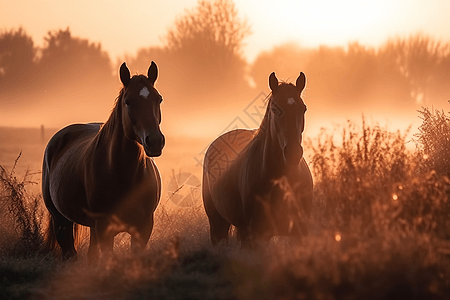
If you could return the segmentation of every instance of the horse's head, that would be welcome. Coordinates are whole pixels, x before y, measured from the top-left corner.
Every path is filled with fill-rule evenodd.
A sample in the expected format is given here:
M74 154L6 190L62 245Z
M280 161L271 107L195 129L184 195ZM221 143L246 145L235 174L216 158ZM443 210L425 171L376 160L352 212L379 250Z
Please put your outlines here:
M137 75L130 78L130 73L125 63L120 66L120 79L124 86L124 90L120 105L122 105L122 123L126 137L131 140L134 140L143 146L146 154L151 157L160 156L165 143L165 138L160 129L161 115L160 105L162 101L162 97L155 88L154 85L158 75L158 70L156 65L153 61L148 70L147 76L143 75Z
M295 85L286 83L279 83L274 71L269 77L269 85L272 91L272 98L269 103L270 125L270 133L273 140L277 142L282 151L284 163L287 165L298 165L299 162L303 155L303 149L301 145L305 122L305 113L307 108L302 99L301 94L306 84L306 78L303 72L300 73Z

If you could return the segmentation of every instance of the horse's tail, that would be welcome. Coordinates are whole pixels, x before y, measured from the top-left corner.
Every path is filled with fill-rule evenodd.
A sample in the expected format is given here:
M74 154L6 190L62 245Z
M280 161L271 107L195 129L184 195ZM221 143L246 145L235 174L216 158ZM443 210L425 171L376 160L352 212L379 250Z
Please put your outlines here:
M44 249L45 253L50 253L54 256L58 258L62 258L62 249L59 244L56 237L56 231L54 227L54 217L48 212L49 218L48 216L47 223L44 229ZM83 237L80 233L80 229L81 225L74 223L73 224L74 249L77 249L82 242Z
M54 220L53 216L49 213L48 214L47 223L44 229L44 250L46 253L50 253L57 257L61 257L62 253L61 247L59 245L57 241L56 234L54 227Z

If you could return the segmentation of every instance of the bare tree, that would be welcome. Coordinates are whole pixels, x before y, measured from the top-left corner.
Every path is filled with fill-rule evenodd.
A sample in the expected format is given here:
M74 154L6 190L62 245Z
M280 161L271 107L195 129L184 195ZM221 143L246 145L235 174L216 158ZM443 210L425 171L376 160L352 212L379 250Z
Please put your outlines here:
M243 41L250 33L250 28L246 21L241 19L233 1L229 0L215 0L214 2L201 0L195 10L189 12L184 16L176 21L174 27L170 29L167 35L167 47L174 51L181 50L192 47L193 42L201 44L198 46L205 51L210 51L216 48L220 48L232 54L241 54Z
M442 95L437 95L436 91L441 89L442 86L447 86L450 79L450 59L450 44L434 40L427 36L421 34L417 34L405 39L399 39L388 41L381 51L390 52L395 61L396 66L408 81L410 85L411 96L418 104L425 104L433 98L444 96Z
M185 99L190 96L193 104L206 105L205 99L210 98L216 99L220 95L229 98L232 94L241 96L249 91L250 87L246 79L247 73L246 69L247 63L242 55L243 40L251 33L246 21L239 17L238 12L232 0L221 0L207 1L201 0L195 9L187 12L177 20L166 36L166 51L171 64L166 67L170 72L171 81L177 86L178 91L173 91L173 97Z

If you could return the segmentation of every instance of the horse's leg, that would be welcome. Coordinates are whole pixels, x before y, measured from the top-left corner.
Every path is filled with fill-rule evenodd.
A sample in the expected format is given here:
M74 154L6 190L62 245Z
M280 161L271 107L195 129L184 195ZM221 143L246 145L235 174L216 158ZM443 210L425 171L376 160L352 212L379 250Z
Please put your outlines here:
M77 253L74 247L73 222L67 219L58 211L53 202L50 195L48 176L44 170L43 187L43 196L45 205L51 215L51 220L52 228L55 238L62 250L62 258L66 260L70 259L76 256Z
M152 232L154 222L153 215L152 215L147 224L143 226L141 227L143 228L132 228L134 229L131 233L130 231L131 237L131 248L133 252L136 252L141 251L145 249Z
M249 249L253 247L251 237L250 231L248 227L241 227L237 228L237 233L238 239L241 243L241 248L245 249Z
M210 228L210 233L211 241L214 247L216 245L223 240L228 240L228 235L231 224L219 215L217 214L214 218L209 218Z
M261 215L257 214L253 210L252 214L249 214L250 221L247 226L242 226L238 228L238 236L241 243L241 248L245 248L249 249L254 248L258 248L263 245L264 242L268 242L273 235L270 230L266 227L266 222L261 217Z
M302 194L301 192L297 192L296 198L299 205L297 205L297 209L298 213L297 212L298 222L298 228L299 234L304 236L308 236L309 232L308 227L311 208L312 202L312 193L310 193Z
M99 250L100 252L97 236L95 226L94 227L90 227L90 243L88 251L88 258L89 264L92 264L99 256Z
M211 198L208 194L204 194L203 197L205 210L208 217L209 222L210 226L210 235L211 241L213 246L217 245L220 241L224 240L228 240L228 234L231 224L222 217L216 209L213 203Z
M62 250L62 259L67 260L74 258L77 253L74 247L74 240L73 229L74 223L70 221L57 212L53 211L52 213L53 219L53 228L56 234L56 239Z
M103 257L104 256L108 256L112 255L113 249L114 239L115 233L112 232L109 227L110 225L109 218L101 218L97 220L96 219L95 227L95 231L97 242L100 248Z

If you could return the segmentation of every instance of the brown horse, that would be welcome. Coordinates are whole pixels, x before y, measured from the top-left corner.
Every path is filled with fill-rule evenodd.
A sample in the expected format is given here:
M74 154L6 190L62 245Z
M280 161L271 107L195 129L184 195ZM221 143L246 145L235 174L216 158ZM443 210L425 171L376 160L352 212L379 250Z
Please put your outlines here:
M306 76L301 72L295 84L280 83L273 72L268 79L272 92L268 102L266 112L259 129L255 130L236 129L219 136L209 147L205 155L203 173L203 199L206 212L209 219L211 240L213 245L228 238L228 232L231 224L235 226L242 245L253 247L257 241L268 240L275 235L307 235L307 224L313 196L313 185L311 173L303 157L302 134L304 130L306 106L300 96L306 84Z
M107 253L112 251L115 234L123 231L130 233L132 249L145 248L153 228L153 214L159 202L161 190L161 178L156 165L151 157L160 156L165 143L165 139L159 127L161 120L160 104L163 99L154 86L158 73L157 65L152 61L147 75L136 75L132 77L125 63L120 66L120 78L123 85L109 119L104 124L96 123L70 125L57 132L50 140L45 151L43 164L42 187L45 204L51 215L46 234L46 242L48 249L56 249L58 243L62 250L63 258L68 259L76 255L74 244L74 223L90 227L90 245L88 253L90 262L98 256L100 252Z

